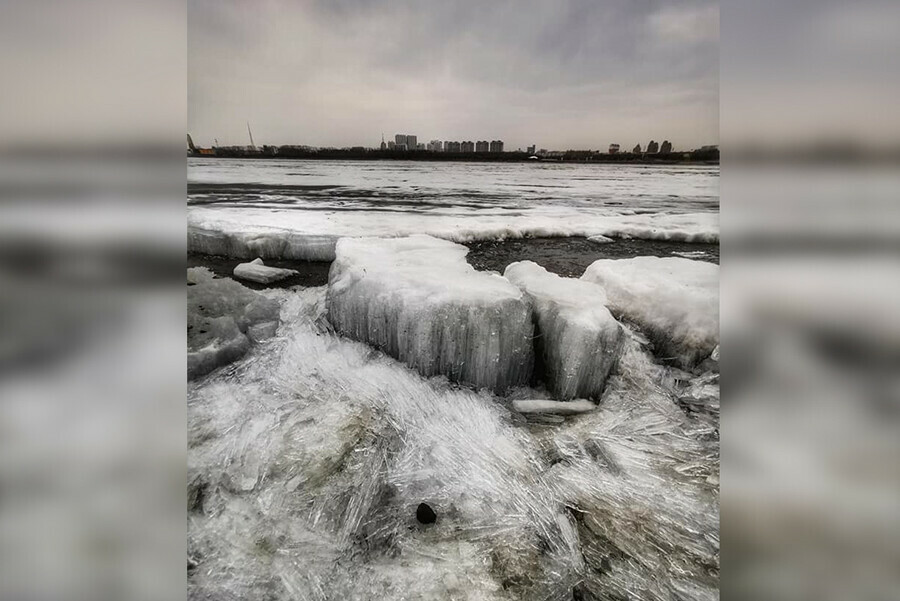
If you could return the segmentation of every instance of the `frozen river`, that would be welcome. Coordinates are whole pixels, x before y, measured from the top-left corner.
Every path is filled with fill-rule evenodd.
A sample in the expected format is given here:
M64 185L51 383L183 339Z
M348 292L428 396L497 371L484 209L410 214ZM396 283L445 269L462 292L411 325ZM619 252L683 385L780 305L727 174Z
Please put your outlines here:
M707 243L718 241L719 173L718 166L670 165L663 166L549 163L474 163L450 162L235 160L194 158L188 160L189 250L211 254L261 255L269 258L331 260L335 238L346 236L396 236L424 233L459 242L529 237L605 236Z

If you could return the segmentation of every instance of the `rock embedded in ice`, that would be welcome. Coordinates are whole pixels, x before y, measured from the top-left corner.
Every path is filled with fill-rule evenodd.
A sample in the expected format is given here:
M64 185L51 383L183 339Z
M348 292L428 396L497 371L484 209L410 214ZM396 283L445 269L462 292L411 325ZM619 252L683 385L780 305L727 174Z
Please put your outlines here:
M575 398L600 398L607 379L614 368L622 351L625 335L624 330L605 306L607 300L602 288L592 283L577 279L560 277L529 260L510 264L505 271L505 277L520 288L531 300L536 324L535 341L536 352L543 361L548 387L556 399L567 400Z
M433 509L427 503L420 503L417 508L416 515L418 521L423 524L431 524L435 522L437 517Z
M228 278L217 279L206 268L190 268L187 275L188 285L187 319L188 347L188 378L193 379L240 358L249 350L251 343L247 335L251 329L258 324L274 323L277 329L280 308L278 302L263 296ZM258 336L264 332L257 330L251 336Z
M514 409L520 413L527 414L544 414L567 415L573 415L590 412L596 410L596 405L587 399L580 399L569 401L537 400L514 400L512 404Z
M498 273L477 272L465 259L468 250L465 246L423 235L402 238L347 238L337 241L335 262L331 266L327 299L328 317L335 330L347 337L373 345L427 376L444 375L453 381L502 392L529 383L533 365L533 331L531 305L524 294Z
M250 262L238 264L235 268L233 272L235 278L251 281L262 284L267 284L285 279L298 274L296 270L271 267L264 264L260 257Z
M716 264L674 257L637 257L629 259L603 259L596 261L587 268L581 279L602 286L609 300L609 307L616 317L629 321L640 327L654 345L656 355L688 370L711 355L719 341L719 268Z

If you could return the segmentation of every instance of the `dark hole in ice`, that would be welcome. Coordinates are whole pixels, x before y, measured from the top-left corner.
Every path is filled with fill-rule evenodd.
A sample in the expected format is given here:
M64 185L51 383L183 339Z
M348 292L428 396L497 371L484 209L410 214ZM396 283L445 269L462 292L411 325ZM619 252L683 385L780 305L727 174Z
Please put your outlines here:
M417 506L416 517L419 522L423 524L433 524L436 520L436 515L433 509L427 503L421 503Z

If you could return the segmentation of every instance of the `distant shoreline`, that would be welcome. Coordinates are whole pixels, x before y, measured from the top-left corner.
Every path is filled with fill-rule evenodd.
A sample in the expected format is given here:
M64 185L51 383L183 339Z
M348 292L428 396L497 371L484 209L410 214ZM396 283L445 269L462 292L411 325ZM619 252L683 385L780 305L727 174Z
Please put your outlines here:
M631 153L612 154L592 153L585 151L568 151L559 156L532 159L530 154L515 152L491 153L440 153L424 151L411 152L356 149L351 150L323 149L317 151L285 150L255 152L231 148L216 149L216 154L189 153L189 158L251 159L279 160L284 159L325 160L342 160L450 162L580 163L657 165L680 164L719 165L719 153L706 151L676 152L666 154L638 155Z

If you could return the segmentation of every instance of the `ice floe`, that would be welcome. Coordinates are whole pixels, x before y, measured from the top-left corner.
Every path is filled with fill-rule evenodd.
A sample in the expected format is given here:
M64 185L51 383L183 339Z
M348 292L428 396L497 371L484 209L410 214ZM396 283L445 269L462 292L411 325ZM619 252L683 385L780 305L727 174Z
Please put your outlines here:
M687 369L710 356L719 341L719 268L715 264L675 257L637 257L629 259L604 259L596 261L587 268L581 279L600 285L605 291L613 314L638 326L654 345L657 356Z
M297 270L271 267L264 264L260 257L248 263L242 263L237 265L233 272L235 278L251 281L262 284L268 284L274 282L279 281L297 274Z
M577 398L600 398L609 374L614 368L621 352L625 335L624 330L605 306L607 300L602 288L592 283L577 279L559 277L530 260L510 264L503 275L524 292L532 302L536 326L535 339L536 353L541 360L549 389L557 399L566 400Z
M531 306L524 294L499 274L477 271L466 262L467 247L428 236L421 235L394 239L346 238L339 241L329 275L328 300L328 317L335 329L346 336L375 346L427 376L444 375L454 381L499 391L529 383L533 365Z

